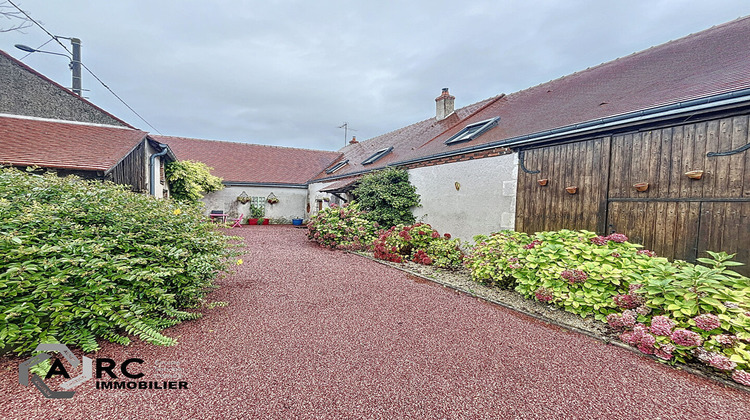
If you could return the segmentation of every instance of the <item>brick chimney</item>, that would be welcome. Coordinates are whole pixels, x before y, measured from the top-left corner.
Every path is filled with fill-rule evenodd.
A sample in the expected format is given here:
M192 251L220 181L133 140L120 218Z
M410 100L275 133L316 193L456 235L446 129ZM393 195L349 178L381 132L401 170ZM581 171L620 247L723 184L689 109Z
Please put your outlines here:
M449 88L443 88L440 96L435 99L436 103L436 120L440 121L446 118L454 112L454 105L455 97L449 94Z
M359 142L356 140L356 136L353 136L351 142L350 140L349 144L355 144Z

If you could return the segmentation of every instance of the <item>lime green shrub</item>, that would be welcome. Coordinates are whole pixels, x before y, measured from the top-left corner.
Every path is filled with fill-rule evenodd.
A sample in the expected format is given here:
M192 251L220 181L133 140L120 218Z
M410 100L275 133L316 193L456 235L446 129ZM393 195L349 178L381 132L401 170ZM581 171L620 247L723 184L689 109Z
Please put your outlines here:
M178 200L191 201L196 201L202 198L204 194L216 191L223 189L222 179L211 174L210 172L213 168L209 167L201 162L186 160L169 162L165 167L165 175L170 184L170 190L172 197Z
M340 207L334 204L320 211L308 221L308 238L319 243L320 245L334 249L363 250L370 249L373 241L377 235L378 226L377 222L371 222L363 217L364 212L360 209L359 204L352 202Z
M541 232L531 236L514 232L500 232L480 241L473 249L467 264L475 281L494 282L511 287L526 297L554 304L583 317L592 316L603 322L607 315L619 310L613 299L616 295L627 293L631 279L629 273L643 266L649 266L653 259L639 252L640 245L628 243L623 235L618 234L602 237L587 231L560 230L553 232Z
M195 206L129 192L122 186L94 181L86 181L73 177L59 178L52 174L41 176L6 168L0 171L0 311L0 348L21 353L31 350L40 342L59 342L91 351L98 349L97 339L101 338L127 345L132 335L156 345L173 345L176 340L163 335L160 331L183 320L200 317L200 313L181 310L200 303L217 274L228 267L228 238L201 220L199 209Z

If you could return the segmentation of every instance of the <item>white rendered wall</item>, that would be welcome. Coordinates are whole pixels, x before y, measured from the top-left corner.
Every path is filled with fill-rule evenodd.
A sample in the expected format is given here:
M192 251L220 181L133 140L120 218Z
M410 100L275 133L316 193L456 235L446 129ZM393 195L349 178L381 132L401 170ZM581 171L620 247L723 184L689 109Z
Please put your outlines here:
M297 218L304 219L306 203L308 192L306 188L271 187L228 186L221 190L207 194L201 201L205 204L204 213L208 214L211 210L222 210L230 216L235 218L244 213L245 220L250 214L250 203L243 204L236 200L244 191L247 196L267 197L272 193L278 198L279 202L272 205L265 202L265 217L277 222L291 223L291 219Z
M323 208L329 206L331 202L336 202L338 201L332 194L320 192L320 190L333 183L335 181L328 181L326 182L308 184L308 189L307 206L309 204L310 212L306 214L306 219L316 214L318 210L318 203L322 201Z
M446 232L465 241L471 241L474 235L487 234L500 230L514 228L515 218L517 171L517 153L500 156L412 169L408 170L411 183L417 187L417 192L421 197L421 207L413 208L413 213L417 219L430 224L442 234ZM456 182L460 183L460 188L456 190Z

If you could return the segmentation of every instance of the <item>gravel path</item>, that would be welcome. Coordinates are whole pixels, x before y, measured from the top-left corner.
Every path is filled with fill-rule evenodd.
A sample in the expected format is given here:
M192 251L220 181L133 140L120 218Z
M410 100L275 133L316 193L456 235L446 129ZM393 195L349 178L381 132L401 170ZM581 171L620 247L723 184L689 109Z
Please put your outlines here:
M306 240L304 230L283 226L254 226L230 231L245 237L248 249L235 273L219 281L222 287L211 295L212 300L228 301L230 306L205 311L205 317L167 329L167 334L180 340L176 347L163 348L137 343L125 348L108 343L94 357L108 357L121 361L131 356L143 359L144 380L153 379L156 364L177 360L183 380L189 381L189 390L96 390L92 380L77 388L72 400L48 400L35 389L17 385L18 359L0 358L0 418L221 418L523 418L651 418L700 419L746 418L750 409L750 394L662 365L624 350L424 281L356 255L322 249Z

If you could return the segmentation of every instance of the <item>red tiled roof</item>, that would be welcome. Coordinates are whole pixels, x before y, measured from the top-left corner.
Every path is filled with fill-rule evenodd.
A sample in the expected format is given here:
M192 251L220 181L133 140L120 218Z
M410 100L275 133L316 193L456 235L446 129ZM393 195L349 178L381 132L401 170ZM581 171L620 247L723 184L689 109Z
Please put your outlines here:
M322 151L242 143L163 136L150 136L156 140L169 145L178 159L200 161L213 168L212 174L222 178L227 182L304 184L327 167L335 160L341 156L341 152Z
M146 132L123 127L101 125L55 120L46 120L34 118L2 115L0 119L0 163L21 166L33 165L50 168L102 171L107 171L115 165L146 137Z
M500 141L598 119L743 89L750 87L750 18L745 17L695 34L521 91L490 101L485 107L469 106L477 112L462 116L443 132L423 130L397 135L410 127L395 131L396 135L385 135L361 142L358 147L367 151L360 153L349 145L342 150L349 161L357 163L366 158L376 150L393 145L400 151L383 159L381 166L391 163L423 158L482 144ZM498 125L472 141L448 146L443 142L467 125L498 116L502 117ZM347 165L348 171L370 169ZM431 119L414 125L420 127L435 120Z

